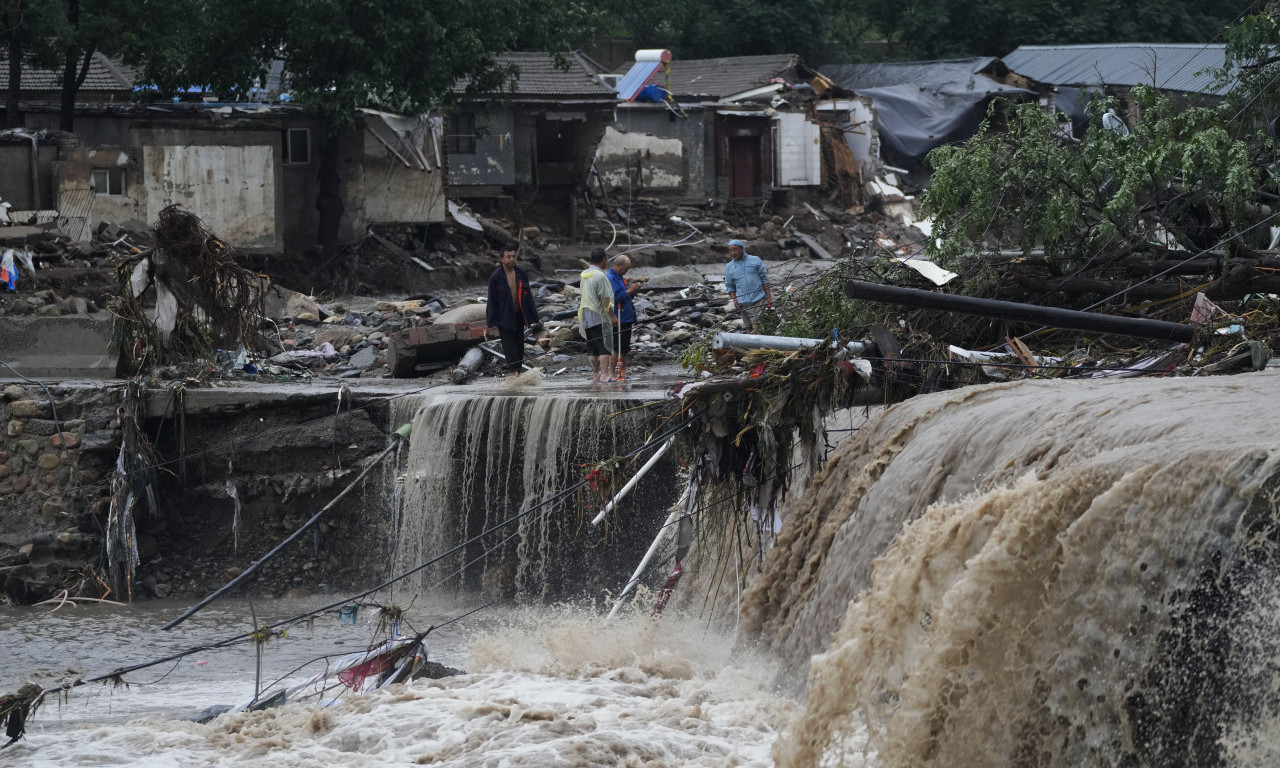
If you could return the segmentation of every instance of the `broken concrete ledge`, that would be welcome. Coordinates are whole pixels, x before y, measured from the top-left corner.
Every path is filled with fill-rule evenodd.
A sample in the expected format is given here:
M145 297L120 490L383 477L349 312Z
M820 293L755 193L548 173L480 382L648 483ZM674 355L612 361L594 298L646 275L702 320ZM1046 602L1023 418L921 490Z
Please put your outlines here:
M0 322L0 357L22 375L32 379L77 377L82 378L102 378L115 376L116 358L108 351L112 330L112 315L101 312L92 314L55 317L8 315ZM7 370L0 370L0 379L10 374Z

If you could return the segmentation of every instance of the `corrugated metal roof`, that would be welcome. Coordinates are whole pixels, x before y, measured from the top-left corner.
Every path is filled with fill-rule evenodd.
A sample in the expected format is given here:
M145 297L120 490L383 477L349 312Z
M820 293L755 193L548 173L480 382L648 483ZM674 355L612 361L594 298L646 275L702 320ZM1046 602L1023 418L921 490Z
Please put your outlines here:
M99 52L93 55L87 75L80 89L81 93L110 91L131 92L134 85L135 76L133 70L119 62L114 62ZM60 91L62 86L62 70L37 67L29 64L23 64L21 78L21 90L25 92L41 92ZM9 73L7 57L0 57L0 82L7 86Z
M599 66L579 51L562 54L569 65L568 71L560 69L556 64L554 54L546 52L511 52L495 56L495 63L501 67L514 66L519 70L517 78L500 94L509 97L553 97L562 96L615 98L614 91L600 82L596 76ZM462 80L454 89L454 93L462 93L468 81Z
M931 86L946 83L973 83L984 86L994 81L977 74L997 59L990 57L912 62L894 62L824 65L819 68L823 74L843 87L853 90L911 84Z
M1047 84L1080 86L1095 85L1153 85L1166 90L1223 95L1230 89L1214 87L1215 74L1209 71L1223 66L1225 62L1225 46L1221 44L1153 44L1129 43L1106 45L1037 46L1021 46L1003 58L1004 63L1015 72Z
M670 91L677 97L709 97L715 99L743 92L766 84L797 64L799 60L795 54L779 54L695 60L674 60L670 62ZM663 76L659 75L655 82L660 82Z

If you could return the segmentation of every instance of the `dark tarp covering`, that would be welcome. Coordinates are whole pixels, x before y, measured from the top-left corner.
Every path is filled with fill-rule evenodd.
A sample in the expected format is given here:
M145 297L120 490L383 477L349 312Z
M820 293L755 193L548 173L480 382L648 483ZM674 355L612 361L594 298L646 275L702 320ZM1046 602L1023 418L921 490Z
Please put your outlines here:
M1081 87L1059 86L1055 88L1054 107L1057 112L1066 114L1072 124L1073 136L1078 139L1082 137L1089 126L1090 121L1087 111L1087 106L1093 99L1104 97L1099 88L1089 86Z
M930 150L942 145L964 141L976 132L991 99L998 96L1035 95L1029 91L1007 86L988 80L978 89L959 83L946 83L930 85L899 85L859 90L857 94L872 97L884 158L897 165L920 165Z
M932 149L943 144L962 141L973 135L986 111L990 99L996 96L1035 96L1031 92L1004 85L979 73L986 71L1008 71L997 58L978 58L912 62L893 62L826 65L820 68L823 74L847 89L872 98L885 159L895 165L918 166Z

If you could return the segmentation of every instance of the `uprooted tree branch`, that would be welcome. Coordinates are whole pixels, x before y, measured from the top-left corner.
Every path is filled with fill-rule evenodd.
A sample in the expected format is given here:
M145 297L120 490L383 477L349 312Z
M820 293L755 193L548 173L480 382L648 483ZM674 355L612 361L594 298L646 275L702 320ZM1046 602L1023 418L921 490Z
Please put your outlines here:
M162 210L153 230L154 247L124 260L116 267L120 292L108 306L115 317L112 346L119 355L118 371L125 376L145 375L160 367L203 363L206 368L215 361L217 349L257 348L258 328L263 316L268 279L236 265L234 250L207 229L197 216L173 204ZM154 309L148 310L143 301L154 302Z

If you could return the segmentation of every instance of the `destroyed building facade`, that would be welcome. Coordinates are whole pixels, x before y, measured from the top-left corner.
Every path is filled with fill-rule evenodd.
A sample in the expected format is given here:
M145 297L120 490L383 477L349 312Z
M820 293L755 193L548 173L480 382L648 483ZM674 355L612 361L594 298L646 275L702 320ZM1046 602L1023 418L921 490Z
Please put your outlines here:
M612 89L598 76L601 66L579 51L557 55L550 53L508 53L495 56L495 64L514 73L502 91L490 93L466 93L468 82L462 81L454 88L461 101L449 116L445 141L448 159L447 192L450 198L463 201L475 208L511 216L521 210L575 238L578 234L579 208L598 142L613 118L615 97Z
M869 102L857 98L805 64L794 54L748 56L711 59L648 61L644 51L619 81L617 120L607 131L595 156L598 181L604 188L641 192L675 192L694 199L767 199L777 190L825 187L835 182L835 164L825 143L835 134L824 133L822 125L834 126L862 166L871 162L877 150Z
M301 254L314 247L320 217L314 205L319 193L319 155L328 130L324 119L289 103L133 102L132 73L97 56L92 88L83 89L76 105L76 133L59 132L59 104L53 92L58 74L30 66L23 69L23 128L0 133L0 191L14 222L53 225L72 240L85 241L103 224L145 228L166 205L178 203L197 211L233 246L245 252ZM342 240L356 239L374 224L427 224L445 220L443 120L434 116L408 117L361 109L352 130L344 131L340 190L344 204Z
M885 162L908 171L921 180L929 176L924 161L929 152L942 145L962 142L975 135L993 99L1002 98L1012 103L1035 100L1052 109L1050 88L1013 71L1000 58L982 57L966 59L908 62L891 62L824 65L823 72L841 86L873 102L876 129L881 141L881 155Z

